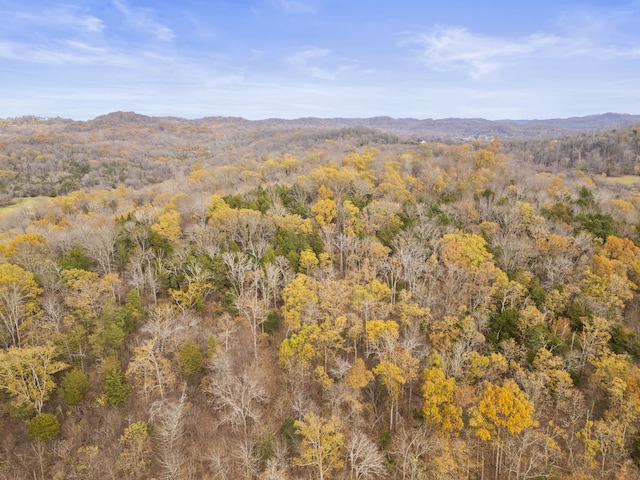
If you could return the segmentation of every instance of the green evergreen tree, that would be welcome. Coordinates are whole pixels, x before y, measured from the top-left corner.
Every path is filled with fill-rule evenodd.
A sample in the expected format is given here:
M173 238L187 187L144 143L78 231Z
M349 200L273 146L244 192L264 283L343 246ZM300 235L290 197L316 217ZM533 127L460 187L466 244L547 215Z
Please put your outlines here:
M33 439L47 440L51 440L57 437L60 432L60 424L56 416L52 414L42 413L37 415L29 422L27 432L28 436Z
M102 366L102 374L104 395L105 399L109 404L117 406L123 404L128 397L131 390L131 386L127 382L124 374L117 359L114 357L108 357L104 362Z
M74 368L65 375L61 384L63 396L67 405L72 406L79 404L89 390L90 388L89 376L77 368Z
M200 372L203 362L203 355L197 345L190 341L185 342L178 353L178 361L181 375L185 378L191 378L195 376Z

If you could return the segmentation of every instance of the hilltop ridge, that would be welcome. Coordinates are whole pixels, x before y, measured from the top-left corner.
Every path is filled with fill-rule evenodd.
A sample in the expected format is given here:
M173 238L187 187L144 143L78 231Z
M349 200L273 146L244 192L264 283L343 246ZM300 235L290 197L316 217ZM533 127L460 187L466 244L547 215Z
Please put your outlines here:
M172 116L149 116L134 112L117 111L95 117L94 119L83 121L64 119L58 117L46 119L29 116L11 119L15 122L42 122L70 131L129 125L150 126L170 123L175 124L210 126L220 128L263 130L275 130L317 129L325 130L362 127L381 130L415 140L454 139L468 139L486 137L512 138L517 137L551 137L577 132L585 132L627 126L640 122L640 115L613 113L597 114L579 117L544 119L520 119L488 120L480 118L444 118L440 119L426 118L394 118L387 116L380 116L364 118L333 118L305 117L293 119L274 118L251 120L240 117L224 116L211 116L195 119L189 119ZM4 123L12 121L7 118Z

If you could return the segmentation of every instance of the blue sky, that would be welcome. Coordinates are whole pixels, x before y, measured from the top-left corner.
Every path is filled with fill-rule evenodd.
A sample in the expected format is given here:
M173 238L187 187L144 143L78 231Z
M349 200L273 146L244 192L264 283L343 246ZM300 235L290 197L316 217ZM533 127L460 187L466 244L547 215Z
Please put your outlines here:
M0 118L28 115L85 119L121 109L156 116L170 115L191 118L220 115L253 119L314 117L367 117L385 115L397 118L440 118L453 117L499 119L561 118L611 112L640 114L640 0L618 1L512 0L508 1L416 0L96 0L78 1L0 0Z

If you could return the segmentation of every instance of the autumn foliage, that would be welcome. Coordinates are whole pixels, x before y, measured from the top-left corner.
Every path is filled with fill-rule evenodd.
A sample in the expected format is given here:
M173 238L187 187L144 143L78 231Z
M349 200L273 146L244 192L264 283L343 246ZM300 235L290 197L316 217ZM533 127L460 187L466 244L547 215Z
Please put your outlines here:
M2 478L329 479L638 478L640 452L640 194L636 185L593 174L594 165L565 170L560 163L532 165L527 155L545 150L539 141L503 144L495 139L421 143L371 130L317 131L238 131L211 121L182 124L168 120L134 127L108 123L90 130L28 134L30 125L16 122L21 141L2 143L0 180L30 174L51 197L0 212L0 440ZM68 139L84 138L95 156L86 160ZM59 157L68 148L77 154Z

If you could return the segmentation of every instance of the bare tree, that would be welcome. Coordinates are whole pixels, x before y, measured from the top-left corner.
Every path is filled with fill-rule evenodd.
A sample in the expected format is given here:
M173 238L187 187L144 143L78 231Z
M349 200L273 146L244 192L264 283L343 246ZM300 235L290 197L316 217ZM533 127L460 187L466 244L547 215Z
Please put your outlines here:
M248 321L252 333L254 352L254 358L258 358L257 342L258 336L261 331L261 327L265 321L266 307L264 300L258 297L257 291L253 290L254 291L247 291L235 300L236 307L241 315Z
M246 438L234 449L234 456L239 464L239 468L235 470L240 474L240 470L244 474L243 478L247 480L251 480L255 478L259 471L259 466L260 459L257 452L254 447L253 443L248 441Z
M266 264L264 268L263 289L263 299L267 308L276 308L282 288L288 284L295 276L295 272L291 266L290 262L284 256L278 256L273 263Z
M149 316L142 328L143 332L148 334L155 339L155 347L160 353L164 353L167 348L175 350L182 341L188 332L194 328L198 320L188 312L178 312L171 304L163 303L157 305L154 310L150 312Z
M263 471L258 478L261 480L286 480L289 478L287 472L289 465L289 458L290 452L288 447L282 442L276 441L274 447L273 455L266 463L266 465Z
M101 273L109 273L113 271L115 264L116 242L117 232L114 218L104 217L98 217L92 222L85 221L81 223L80 236L80 243L92 259L96 262Z
M217 444L209 454L208 459L212 477L211 478L215 480L226 480L232 477L232 473L234 470L234 466L232 460L229 455L229 446L223 441Z
M186 477L186 462L187 458L183 450L185 432L184 423L184 418L186 411L186 395L184 390L178 402L165 400L153 403L150 412L151 422L154 426L154 432L159 454L159 461L162 467L162 473L161 478L165 480L178 480Z
M241 297L244 293L245 289L254 285L253 273L260 268L256 261L247 255L242 253L236 254L229 252L223 254L223 259L228 270L228 276L237 297Z
M385 477L387 473L385 466L386 460L374 442L369 439L363 432L356 430L353 433L347 447L347 458L350 471L350 479L359 480Z
M416 480L426 478L424 466L424 456L434 448L432 444L435 439L430 438L426 429L408 429L403 425L398 431L391 446L390 450L396 459L398 478L409 480Z
M157 392L161 399L165 398L166 389L174 384L175 380L175 375L171 364L160 352L156 347L156 340L152 339L134 349L134 356L130 362L127 371L127 375L134 378L136 384L142 387L143 395L147 403L153 393Z
M253 367L239 373L233 373L228 356L218 356L213 359L206 389L213 397L215 409L221 412L220 424L229 423L234 430L243 432L247 437L251 423L259 421L261 414L258 405L267 401L266 389L260 384L261 380Z

